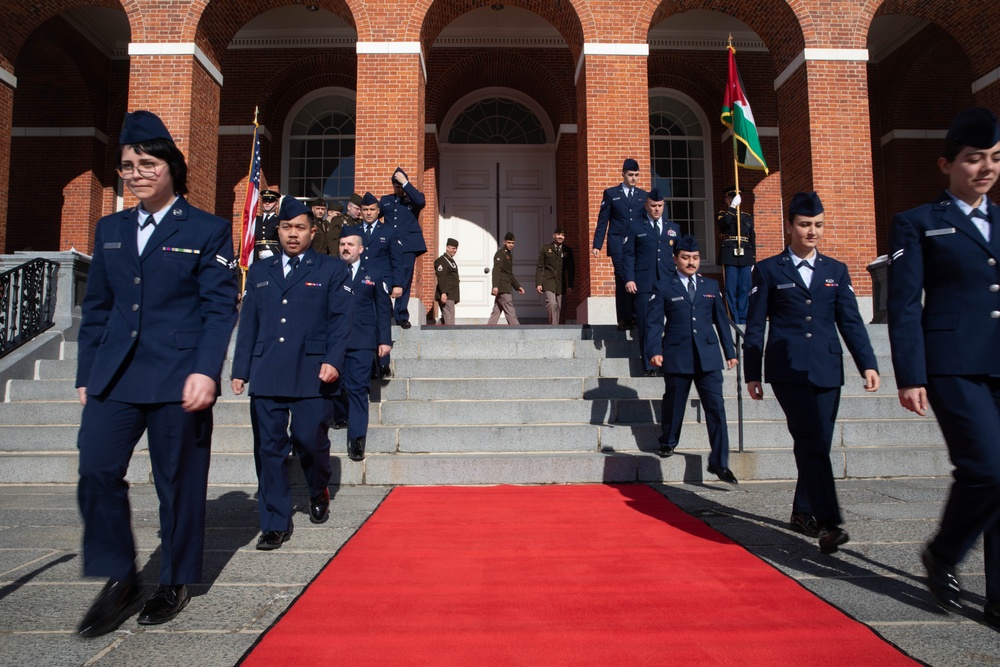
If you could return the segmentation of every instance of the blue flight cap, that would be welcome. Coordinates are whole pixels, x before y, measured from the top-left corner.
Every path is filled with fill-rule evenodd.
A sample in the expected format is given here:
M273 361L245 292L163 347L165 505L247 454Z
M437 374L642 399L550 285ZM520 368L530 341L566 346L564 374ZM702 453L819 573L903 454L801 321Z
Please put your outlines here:
M660 202L664 201L664 197L661 194L658 188L654 188L647 194L646 199L655 202Z
M379 200L373 195L367 191L362 199L361 206L369 206L373 204L378 204Z
M151 112L144 110L140 110L130 113L126 112L119 138L119 146L132 145L155 139L165 139L173 142L172 137L160 118Z
M980 149L986 149L991 148L1000 142L1000 126L996 115L987 108L969 108L958 113L953 119L946 136L946 141L957 145Z
M395 178L394 180L395 173L401 173L408 182L410 180L409 179L406 173L401 167L397 167L395 171L394 172L392 177L390 177L390 181L394 184L396 183Z
M629 158L624 161L622 169L623 172L628 171L639 171L639 166L636 160Z
M674 246L673 251L675 255L681 252L700 252L699 244L695 236L689 234L681 236Z
M801 192L794 194L789 207L788 218L789 223L793 220L795 215L801 215L807 217L814 217L824 212L824 208L820 199L816 192L805 193Z
M363 237L359 226L348 225L343 227L340 234L340 238L342 239L353 236Z
M290 220L302 215L311 213L310 209L306 207L303 203L290 196L285 196L280 204L279 221Z

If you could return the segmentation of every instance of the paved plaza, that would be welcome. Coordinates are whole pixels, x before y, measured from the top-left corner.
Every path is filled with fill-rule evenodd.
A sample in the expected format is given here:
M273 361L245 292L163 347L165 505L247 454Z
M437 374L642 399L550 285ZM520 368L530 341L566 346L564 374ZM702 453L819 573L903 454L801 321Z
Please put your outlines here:
M73 485L0 485L0 664L22 667L75 665L232 666L373 512L390 489L386 487L342 487L335 489L330 522L314 527L303 513L296 514L295 535L278 552L260 552L253 548L258 534L254 486L211 486L209 492L205 584L193 587L193 601L175 621L159 627L139 627L135 621L141 602L117 632L88 641L75 637L74 628L102 583L81 578L81 529ZM983 600L982 552L978 547L961 570L967 614L945 616L936 611L924 587L918 551L935 527L950 478L911 478L896 480L853 480L837 483L852 541L833 556L820 555L813 541L786 530L793 484L786 482L748 482L732 488L720 483L653 485L682 508L712 525L844 612L865 623L916 658L937 667L1000 664L1000 633L980 623ZM151 485L132 487L133 525L140 551L139 568L151 594L158 573L157 500ZM723 647L732 659L738 656L739 646ZM670 554L664 554L664 567L671 567ZM308 501L301 488L296 501Z

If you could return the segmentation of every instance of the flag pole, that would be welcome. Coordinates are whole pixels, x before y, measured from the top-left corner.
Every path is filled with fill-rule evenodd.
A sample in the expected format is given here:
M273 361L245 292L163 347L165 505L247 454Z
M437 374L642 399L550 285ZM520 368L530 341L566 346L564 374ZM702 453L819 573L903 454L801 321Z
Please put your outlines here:
M738 145L735 128L731 128L732 134L733 155L734 169L734 182L737 195L740 193L738 167ZM741 207L741 200L737 205L736 219L737 225L737 255L742 255ZM732 34L730 33L728 37L728 43L727 48L735 54L735 49L732 42Z
M245 228L247 223L246 216L241 216L240 245L240 250L239 257L242 258L244 249L245 235ZM240 294L242 296L245 292L246 277L248 270L242 266ZM253 122L255 139L258 128L258 119L259 107L255 105L254 118ZM248 170L248 178L252 178L252 174L255 158L255 146L252 150L250 166ZM248 181L248 189L252 186Z

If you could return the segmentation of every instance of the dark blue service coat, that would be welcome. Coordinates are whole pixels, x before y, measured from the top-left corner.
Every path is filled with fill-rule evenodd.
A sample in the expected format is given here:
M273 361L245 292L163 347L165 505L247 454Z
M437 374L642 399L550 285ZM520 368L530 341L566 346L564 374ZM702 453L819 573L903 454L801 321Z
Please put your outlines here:
M334 394L335 383L324 383L319 380L320 367L324 362L343 372L352 305L348 266L338 258L322 255L310 248L303 255L300 265L290 273L288 279L284 276L281 256L253 263L248 273L233 363L232 377L249 381L249 394L255 396L308 397Z
M787 251L759 262L754 269L744 345L745 381L761 381L763 364L763 379L770 383L812 384L817 387L841 387L844 383L843 350L837 334L839 330L861 374L867 369L877 370L877 362L862 319L846 265L830 257L816 253L813 276L810 287L805 286ZM765 321L769 320L766 347L764 341Z

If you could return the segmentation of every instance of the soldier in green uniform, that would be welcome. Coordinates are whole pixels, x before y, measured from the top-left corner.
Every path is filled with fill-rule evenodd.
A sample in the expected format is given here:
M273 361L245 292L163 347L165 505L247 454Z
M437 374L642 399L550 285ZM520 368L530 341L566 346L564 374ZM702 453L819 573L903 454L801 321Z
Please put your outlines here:
M337 216L332 218L328 217L328 209L325 199L321 198L312 199L309 203L315 223L315 233L312 246L317 252L330 256L339 256L339 240L342 227L341 216Z
M558 227L553 233L553 242L542 246L536 265L535 283L537 292L544 296L550 324L555 325L560 324L561 309L564 295L572 292L575 276L575 266L572 249L565 245L565 231Z
M498 324L501 311L504 314L509 325L519 325L512 299L512 292L516 291L521 294L525 292L513 274L512 250L515 243L515 235L511 232L506 233L503 244L496 253L493 260L492 293L495 297L493 309L487 324L493 325Z
M455 305L460 301L460 282L458 268L454 258L458 248L458 241L452 238L447 238L445 252L433 263L437 280L435 299L440 304L442 324L447 325L455 325Z

